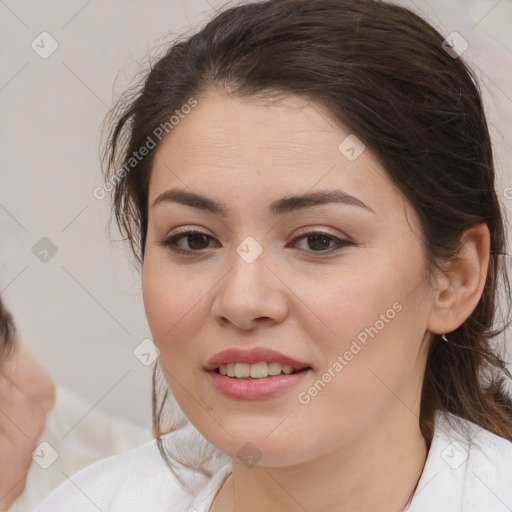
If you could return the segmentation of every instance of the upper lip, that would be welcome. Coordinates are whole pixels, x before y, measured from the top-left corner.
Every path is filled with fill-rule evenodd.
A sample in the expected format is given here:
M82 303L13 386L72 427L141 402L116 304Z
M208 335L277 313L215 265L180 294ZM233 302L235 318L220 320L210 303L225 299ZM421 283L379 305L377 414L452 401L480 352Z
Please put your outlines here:
M306 363L302 362L271 349L262 347L256 347L251 349L241 349L233 348L222 351L214 355L207 363L205 367L206 371L212 371L217 369L220 365L239 362L253 364L264 361L267 362L277 362L283 365L289 365L295 370L301 370L311 366Z

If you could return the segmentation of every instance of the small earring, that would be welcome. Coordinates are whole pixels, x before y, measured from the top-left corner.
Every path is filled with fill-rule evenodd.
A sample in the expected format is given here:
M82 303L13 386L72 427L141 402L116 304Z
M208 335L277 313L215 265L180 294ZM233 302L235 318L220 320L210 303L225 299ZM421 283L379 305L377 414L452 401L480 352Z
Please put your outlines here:
M446 337L446 334L443 334L441 337L444 341L448 341Z

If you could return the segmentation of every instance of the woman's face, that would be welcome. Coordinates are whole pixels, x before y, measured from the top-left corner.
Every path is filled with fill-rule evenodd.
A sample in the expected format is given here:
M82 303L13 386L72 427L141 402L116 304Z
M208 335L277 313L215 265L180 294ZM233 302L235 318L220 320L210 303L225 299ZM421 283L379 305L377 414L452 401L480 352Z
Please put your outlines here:
M419 400L425 361L423 338L428 327L432 293L427 286L418 218L369 150L319 106L298 97L289 97L271 106L255 99L236 99L209 92L197 98L198 103L163 140L156 153L150 181L148 230L143 269L143 291L146 313L167 383L182 410L204 437L229 455L247 455L260 465L281 466L304 462L353 445L355 441L392 425L418 423ZM205 370L212 356L231 347L244 351L256 347L274 350L311 368L294 376L270 376L263 380L233 378ZM187 205L171 197L170 190L199 195L226 211L211 211L196 201ZM320 193L338 194L343 200L314 203L313 199L279 202L292 196ZM236 371L261 371L261 365L251 367L241 364ZM260 356L259 361L276 362L277 356ZM169 245L160 243L178 234L182 236ZM283 386L272 393L267 390L276 382ZM190 230L200 231L200 235L182 235ZM273 363L273 372L283 369Z

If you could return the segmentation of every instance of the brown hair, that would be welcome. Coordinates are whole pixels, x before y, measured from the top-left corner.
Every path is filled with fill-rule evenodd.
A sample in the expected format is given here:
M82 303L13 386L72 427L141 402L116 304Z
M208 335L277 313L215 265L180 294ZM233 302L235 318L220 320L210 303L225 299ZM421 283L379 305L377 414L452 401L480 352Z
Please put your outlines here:
M484 222L490 230L491 246L488 273L481 299L469 318L443 341L440 336L428 332L429 352L422 392L420 426L426 441L431 443L435 411L445 411L471 421L500 436L512 440L512 402L505 392L503 379L512 377L491 341L508 327L509 312L504 312L504 327L493 330L498 308L498 285L501 277L507 304L510 300L510 286L503 259L505 247L504 223L495 185L492 148L477 81L461 58L454 58L442 48L444 37L424 20L407 9L377 0L269 0L231 7L219 13L195 35L171 44L154 64L140 86L123 98L113 112L114 119L105 155L107 181L117 182L113 193L114 214L123 234L127 237L138 260L143 262L147 225L148 187L154 150L131 167L129 172L119 172L153 132L190 98L211 89L238 97L299 95L327 108L374 151L392 181L396 184L420 217L428 274L443 270L442 264L457 256L464 230ZM163 404L154 391L154 430L158 437L163 433L160 423ZM165 388L164 401L171 394Z
M2 364L13 352L15 344L15 326L11 315L5 307L1 298L0 299L0 371L2 367Z

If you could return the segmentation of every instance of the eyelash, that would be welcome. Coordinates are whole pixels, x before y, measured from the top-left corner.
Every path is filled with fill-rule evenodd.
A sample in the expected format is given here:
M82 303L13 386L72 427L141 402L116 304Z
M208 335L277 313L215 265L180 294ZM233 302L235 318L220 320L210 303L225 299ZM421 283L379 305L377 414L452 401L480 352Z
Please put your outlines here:
M190 256L195 253L198 254L206 250L185 250L177 247L176 243L183 238L193 235L201 235L211 239L214 238L199 230L192 229L179 233L178 233L156 243L160 246L166 247L176 253ZM312 253L329 254L329 255L342 249L347 246L354 245L353 243L347 240L340 239L322 231L309 231L303 230L294 240L294 242L300 239L308 238L317 235L323 236L330 239L338 242L336 246L326 250L314 251L306 251Z

